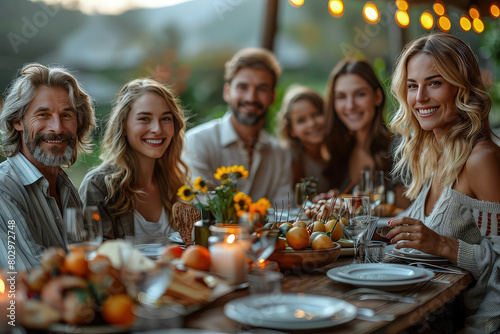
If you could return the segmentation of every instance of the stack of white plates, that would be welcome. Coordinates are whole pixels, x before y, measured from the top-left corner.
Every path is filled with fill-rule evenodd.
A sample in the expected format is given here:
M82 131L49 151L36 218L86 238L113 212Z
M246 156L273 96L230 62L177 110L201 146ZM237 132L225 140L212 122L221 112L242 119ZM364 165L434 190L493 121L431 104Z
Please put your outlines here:
M355 286L376 288L388 291L396 291L406 289L416 284L430 280L434 277L434 273L428 269L414 267L403 265L387 263L368 263L366 264L355 264L331 269L327 272L327 276L331 279L340 282L350 284Z
M253 295L233 300L225 305L224 310L224 314L229 318L238 322L252 326L279 329L309 329L330 327L348 322L355 318L358 312L357 308L351 304L343 300L325 296L303 294L283 293L285 294L263 295Z
M432 263L436 264L441 263L445 263L450 262L446 258L439 256L426 253L420 251L412 248L395 249L396 244L387 246L385 250L388 255L408 261L413 262L419 262L417 261Z

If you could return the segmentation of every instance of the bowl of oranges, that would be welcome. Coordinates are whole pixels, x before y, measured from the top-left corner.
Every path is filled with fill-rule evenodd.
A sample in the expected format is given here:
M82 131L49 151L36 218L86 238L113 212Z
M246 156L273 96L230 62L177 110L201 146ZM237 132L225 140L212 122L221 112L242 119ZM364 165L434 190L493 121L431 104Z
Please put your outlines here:
M339 222L332 220L326 223L318 221L308 223L302 222L284 223L279 226L282 236L278 241L274 252L268 259L278 262L280 269L283 270L295 269L307 271L325 266L336 260L340 254L341 247L336 241L342 237L342 229Z

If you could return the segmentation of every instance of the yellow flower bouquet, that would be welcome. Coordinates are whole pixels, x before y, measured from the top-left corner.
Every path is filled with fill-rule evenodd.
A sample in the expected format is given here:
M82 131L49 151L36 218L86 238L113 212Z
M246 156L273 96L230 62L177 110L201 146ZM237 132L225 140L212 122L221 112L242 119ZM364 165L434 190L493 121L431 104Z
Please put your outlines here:
M270 201L263 197L256 202L252 201L251 197L237 190L237 184L239 179L248 177L249 172L242 166L234 165L232 166L223 166L217 169L214 175L215 179L220 180L222 184L209 192L206 180L199 177L195 180L192 187L184 185L179 188L177 195L185 201L190 202L196 199L197 203L194 205L203 212L209 211L215 218L218 223L238 223L238 218L245 214L249 214L254 222L264 225L267 211L271 206ZM208 196L207 204L202 203L196 195L200 192ZM254 225L254 229L259 227Z

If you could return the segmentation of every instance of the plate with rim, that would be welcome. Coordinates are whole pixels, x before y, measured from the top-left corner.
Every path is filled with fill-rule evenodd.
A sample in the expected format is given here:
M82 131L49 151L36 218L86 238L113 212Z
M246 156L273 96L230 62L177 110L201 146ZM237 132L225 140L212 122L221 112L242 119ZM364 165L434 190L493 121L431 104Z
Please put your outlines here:
M390 256L398 258L406 261L413 262L424 262L436 264L445 264L450 262L446 259L446 258L438 256L439 257L431 258L427 258L417 257L413 255L406 255L402 253L398 253L395 249L395 244L391 245L387 245L385 249L385 253Z
M381 281L364 279L355 279L342 276L339 272L343 267L331 268L333 269L328 270L327 275L329 278L335 281L348 284L359 287L375 288L387 291L398 291L407 289L414 285L419 283L424 282L431 280L434 276L433 272L429 270L421 268L417 268L423 270L428 274L421 276L419 274L419 278L403 280L395 280ZM376 265L384 266L388 270L394 266L400 266L407 267L409 266L395 264L385 263L378 264L371 264Z
M365 264L353 264L341 267L339 269L336 273L341 276L351 279L362 281L364 280L377 281L381 281L383 282L388 281L392 282L397 281L402 281L413 280L426 277L433 273L428 270L420 268L407 266L407 265L376 263L367 263Z
M429 259L439 259L446 260L444 257L436 255L425 253L421 251L411 248L405 248L399 249L393 248L392 252L402 256L408 256L416 258Z
M309 329L330 327L345 323L355 318L358 312L357 308L353 305L341 299L324 296L298 293L285 293L269 295L260 294L235 299L227 303L224 308L224 314L229 318L235 321L252 326L279 329Z

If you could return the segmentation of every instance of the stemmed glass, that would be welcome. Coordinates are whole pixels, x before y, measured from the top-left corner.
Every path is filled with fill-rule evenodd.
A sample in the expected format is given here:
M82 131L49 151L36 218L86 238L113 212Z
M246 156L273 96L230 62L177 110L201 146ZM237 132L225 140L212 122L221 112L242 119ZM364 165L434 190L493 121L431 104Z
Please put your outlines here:
M368 196L370 200L370 208L372 212L378 205L382 203L386 188L385 187L385 179L384 172L380 170L361 170L358 182L360 194L363 195Z
M266 260L274 251L279 235L279 230L275 229L273 230L263 230L259 232L255 232L249 236L250 243L248 251L248 255L257 268L260 260Z
M65 243L69 251L75 252L79 251L84 252L87 259L90 260L94 258L99 247L103 240L103 230L99 212L96 206L88 206L82 209L75 207L66 208L64 216L64 223L63 223Z
M357 248L361 238L370 225L371 220L370 201L368 196L362 196L358 197L348 197L342 198L342 202L340 212L342 217L347 220L341 220L342 222L341 226L344 234L354 241L354 248L355 254L353 263L357 263Z

